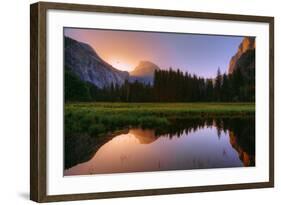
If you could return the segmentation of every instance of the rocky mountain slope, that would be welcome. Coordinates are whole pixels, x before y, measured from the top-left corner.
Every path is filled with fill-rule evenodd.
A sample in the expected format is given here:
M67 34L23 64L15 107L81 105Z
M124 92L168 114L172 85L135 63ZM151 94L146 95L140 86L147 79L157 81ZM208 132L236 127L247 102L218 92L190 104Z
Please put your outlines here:
M108 87L112 84L119 84L119 85L123 84L125 80L129 78L129 72L121 71L115 68L100 58L93 48L87 44L77 41L68 37L64 38L65 47L64 51L65 65L66 69L68 69L76 75L83 81L89 82L95 85L100 88Z
M241 68L241 71L245 70L254 69L255 67L255 38L253 37L245 37L241 43L236 53L231 59L229 65L228 73L231 74L239 67Z
M136 66L134 70L130 72L130 81L134 81L136 80L143 83L148 84L148 83L152 84L153 82L154 74L155 70L159 70L160 68L155 64L151 62L147 61L140 61L138 65Z

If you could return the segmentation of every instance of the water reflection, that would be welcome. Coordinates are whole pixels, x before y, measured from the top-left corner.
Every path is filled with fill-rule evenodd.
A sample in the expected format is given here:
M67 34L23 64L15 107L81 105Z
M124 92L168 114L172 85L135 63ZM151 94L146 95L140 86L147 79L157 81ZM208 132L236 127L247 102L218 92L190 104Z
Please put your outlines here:
M175 170L234 167L251 166L255 166L255 123L254 118L237 118L231 119L211 119L207 120L195 119L174 122L174 126L168 127L164 129L151 129L133 128L122 131L115 135L110 135L105 138L98 139L82 136L83 142L79 141L76 145L75 151L70 154L66 152L66 160L68 157L68 163L66 163L65 175L80 175L104 173L137 172L152 171ZM67 143L74 148L73 141Z

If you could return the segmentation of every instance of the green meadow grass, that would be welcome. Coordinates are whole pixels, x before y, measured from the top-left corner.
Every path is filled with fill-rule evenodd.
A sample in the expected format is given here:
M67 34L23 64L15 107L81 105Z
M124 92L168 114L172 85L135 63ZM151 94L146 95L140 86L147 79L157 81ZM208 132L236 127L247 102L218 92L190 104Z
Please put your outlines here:
M237 117L247 117L255 115L255 103L65 103L65 135L88 134L92 136L100 136L106 133L132 126L136 126L146 128L159 128L169 126L176 120L194 118Z

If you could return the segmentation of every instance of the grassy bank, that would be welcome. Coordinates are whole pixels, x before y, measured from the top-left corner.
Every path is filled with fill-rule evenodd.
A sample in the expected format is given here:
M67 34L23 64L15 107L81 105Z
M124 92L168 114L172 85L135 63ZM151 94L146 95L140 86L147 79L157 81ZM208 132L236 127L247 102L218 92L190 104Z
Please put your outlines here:
M67 103L65 106L65 130L66 136L78 134L88 134L94 136L100 136L108 132L131 126L138 126L146 128L159 128L171 125L174 121L182 119L195 118L234 117L247 117L255 115L255 103Z

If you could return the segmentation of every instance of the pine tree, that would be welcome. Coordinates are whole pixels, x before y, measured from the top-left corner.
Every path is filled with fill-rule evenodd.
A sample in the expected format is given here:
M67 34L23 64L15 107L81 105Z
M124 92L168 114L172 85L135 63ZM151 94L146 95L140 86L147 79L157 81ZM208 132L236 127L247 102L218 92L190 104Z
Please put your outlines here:
M229 81L228 77L224 72L222 79L221 94L221 100L226 102L229 101L229 91L230 93Z
M214 100L218 101L221 101L221 89L222 81L222 77L221 73L220 68L218 68L217 73L216 79L215 82L215 93L216 99Z

